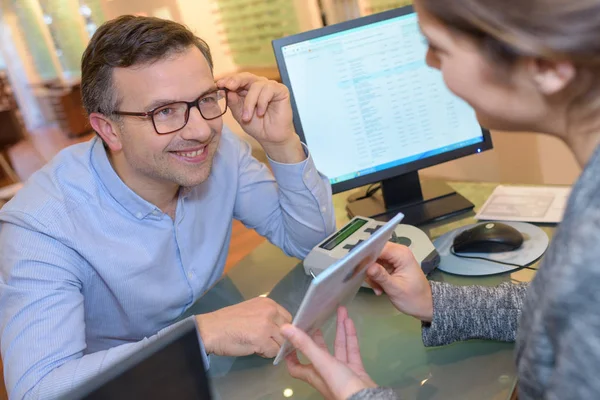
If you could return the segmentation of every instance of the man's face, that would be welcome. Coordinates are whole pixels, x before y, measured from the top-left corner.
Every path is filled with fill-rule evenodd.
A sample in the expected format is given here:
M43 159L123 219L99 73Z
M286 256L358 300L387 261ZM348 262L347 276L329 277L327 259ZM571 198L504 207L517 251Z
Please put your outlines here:
M190 109L189 121L184 128L174 133L158 135L149 117L123 116L121 122L115 129L119 138L120 150L114 152L113 157L119 157L120 175L130 181L160 184L171 183L186 187L195 186L205 181L210 174L214 156L217 149L222 128L222 118L206 121L201 115L197 107ZM113 71L113 85L121 101L118 111L135 112L147 112L165 104L180 101L192 101L216 88L210 68L205 58L197 48L193 46L181 52L149 65L117 68Z

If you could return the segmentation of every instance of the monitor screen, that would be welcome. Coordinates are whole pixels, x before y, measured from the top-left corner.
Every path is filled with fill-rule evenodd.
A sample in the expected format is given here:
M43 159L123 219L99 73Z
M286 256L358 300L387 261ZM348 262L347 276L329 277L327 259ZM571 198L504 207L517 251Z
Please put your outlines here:
M425 160L434 160L427 165L421 162L414 170L440 162L437 156L472 146L468 154L477 152L486 139L471 107L450 92L445 86L440 72L427 66L425 60L427 44L419 29L416 15L411 7L408 12L389 12L341 24L306 33L303 41L302 34L274 45L283 80L291 89L298 132L309 148L317 168L329 178L334 188L341 186L345 189L376 181L377 173ZM349 184L351 180L357 181L356 185Z

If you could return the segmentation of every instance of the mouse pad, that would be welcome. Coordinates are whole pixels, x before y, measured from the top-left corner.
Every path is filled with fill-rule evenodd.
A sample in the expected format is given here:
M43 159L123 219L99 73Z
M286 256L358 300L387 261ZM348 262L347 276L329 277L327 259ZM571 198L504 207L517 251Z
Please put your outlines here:
M434 244L440 255L441 259L438 269L445 272L457 275L472 276L480 276L491 275L513 271L520 267L509 265L505 265L485 260L460 258L450 253L450 249L453 243L455 237L464 231L479 224L473 224L456 229L441 236L434 240ZM524 237L523 245L518 249L514 251L498 253L470 253L465 255L472 257L480 257L508 263L520 265L522 267L526 266L532 263L542 256L548 247L549 239L546 233L540 228L532 224L519 222L508 222L502 221L503 224L509 225L518 230Z

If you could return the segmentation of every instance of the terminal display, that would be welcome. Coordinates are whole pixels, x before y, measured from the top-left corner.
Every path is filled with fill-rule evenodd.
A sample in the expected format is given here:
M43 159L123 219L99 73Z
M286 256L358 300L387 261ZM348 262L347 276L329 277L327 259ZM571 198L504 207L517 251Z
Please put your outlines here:
M342 243L345 240L367 223L365 219L356 218L323 244L320 247L326 250L332 250Z

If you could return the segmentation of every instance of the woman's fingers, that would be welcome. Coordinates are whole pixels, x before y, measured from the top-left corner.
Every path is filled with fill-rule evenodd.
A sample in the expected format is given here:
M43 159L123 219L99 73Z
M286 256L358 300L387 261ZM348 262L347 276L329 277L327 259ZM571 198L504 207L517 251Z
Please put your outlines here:
M334 343L334 352L335 358L345 364L348 360L347 351L345 322L348 317L346 307L339 307L337 313L337 320L336 335Z
M301 352L310 360L317 370L320 373L330 367L331 367L335 360L328 352L326 346L323 349L324 341L321 335L315 333L315 339L320 343L318 344L303 331L291 325L284 325L281 330L283 335L297 350Z

